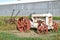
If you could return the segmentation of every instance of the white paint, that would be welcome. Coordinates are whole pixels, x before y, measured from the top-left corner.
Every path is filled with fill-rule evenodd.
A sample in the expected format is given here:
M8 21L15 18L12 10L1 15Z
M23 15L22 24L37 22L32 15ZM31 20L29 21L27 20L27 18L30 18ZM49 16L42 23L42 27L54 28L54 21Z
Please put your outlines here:
M47 15L46 17L46 25L49 25L48 22L49 21Z
M53 27L52 27L52 21L51 20L49 25L49 17L52 17L52 14L49 13L48 14L32 14L31 17L33 21L30 21L31 24L31 28L37 28L38 26L37 20L41 20L42 21L43 19L40 18L40 17L45 17L46 20L45 21L47 26L48 25L48 29L53 29ZM34 19L34 17L36 18ZM38 18L39 17L39 18Z

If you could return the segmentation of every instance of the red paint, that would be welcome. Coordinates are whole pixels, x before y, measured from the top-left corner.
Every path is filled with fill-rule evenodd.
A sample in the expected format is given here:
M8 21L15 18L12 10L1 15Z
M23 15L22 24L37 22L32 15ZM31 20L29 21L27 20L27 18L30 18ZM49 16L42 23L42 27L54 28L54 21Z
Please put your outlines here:
M58 24L55 22L54 21L52 26L54 27L54 31L58 32Z
M40 33L44 32L45 33L47 34L48 32L48 26L42 22L38 22L37 32ZM41 26L41 24L42 24L42 25Z
M21 18L23 17L19 18L17 22L18 30L22 32L25 31L29 31L30 29L30 20L27 18L25 17Z

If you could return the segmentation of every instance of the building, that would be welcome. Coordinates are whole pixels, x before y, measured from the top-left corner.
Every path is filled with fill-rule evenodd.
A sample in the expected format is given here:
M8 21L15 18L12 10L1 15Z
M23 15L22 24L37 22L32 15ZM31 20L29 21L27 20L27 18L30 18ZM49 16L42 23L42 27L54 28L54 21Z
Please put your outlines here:
M0 16L10 16L13 10L14 9L15 9L15 13L14 16L16 14L19 9L20 11L19 16L24 16L22 15L27 16L28 16L33 13L43 14L48 13L50 13L54 16L60 16L60 1L44 1L42 2L35 2L23 3L11 4L0 5Z

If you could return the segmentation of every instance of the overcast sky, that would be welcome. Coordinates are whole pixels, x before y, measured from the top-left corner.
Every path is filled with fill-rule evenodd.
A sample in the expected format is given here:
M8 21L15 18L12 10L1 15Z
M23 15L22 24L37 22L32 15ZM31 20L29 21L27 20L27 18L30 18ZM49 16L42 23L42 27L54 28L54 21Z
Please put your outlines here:
M0 0L0 4L6 4L15 3L19 3L30 2L34 2L41 1L39 2L44 1L53 1L51 0Z

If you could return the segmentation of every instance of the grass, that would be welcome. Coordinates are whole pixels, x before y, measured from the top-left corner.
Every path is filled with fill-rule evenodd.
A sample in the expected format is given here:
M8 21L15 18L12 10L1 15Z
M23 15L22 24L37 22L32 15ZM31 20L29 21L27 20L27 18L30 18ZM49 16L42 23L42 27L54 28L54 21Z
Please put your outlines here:
M15 24L11 24L5 23L4 18L8 18L7 19L11 17L7 16L0 16L0 30L16 30L16 25Z
M32 37L26 38L23 37L23 38L16 36L16 35L4 32L0 32L0 40L60 40L60 26L59 28L59 32L55 33L57 32L51 32L47 35L46 35L42 36L41 34L42 37L30 38ZM6 24L3 19L6 18L11 18L9 16L3 17L5 16L0 16L0 30L5 30L3 31L7 30L5 31L12 30L17 30L16 26L17 27L15 24ZM54 20L60 20L60 17L53 17ZM52 35L49 34L55 34L57 35ZM27 17L30 18L30 16ZM18 17L17 17L15 18L20 18ZM50 35L49 37L48 35L49 35ZM31 34L31 36L32 36L32 35Z
M39 38L25 38L17 37L16 35L10 34L3 32L1 32L0 35L0 40L42 40Z
M14 35L3 32L1 32L0 35L0 40L16 40L16 37Z
M13 34L11 34L6 32L0 32L0 40L60 40L60 32L56 33L54 32L54 34L56 34L56 35L50 35L50 34L52 34L53 32L47 35L44 35L43 37L42 35L40 37L36 37L34 38L34 37L32 38L32 37L20 37ZM31 36L33 36L31 35ZM49 35L50 35L50 36ZM42 37L41 37L42 36Z
M0 16L0 30L16 30L16 26L17 27L15 24L11 24L5 23L4 18L10 19L9 18L11 17L7 16Z
M60 16L55 16L54 15L53 20L60 20Z
M9 16L0 16L0 30L17 30L17 28L16 24L11 24L5 23L4 19L9 19L11 17ZM15 17L18 18L19 18L19 16ZM30 16L27 17L30 18ZM21 17L21 16L20 15L20 17Z
M0 30L16 30L17 28L15 27L18 27L14 24L8 24L4 22L4 19L9 19L11 17L9 16L0 16ZM52 18L55 20L60 20L60 16L58 17L57 18L56 16ZM15 17L18 18L19 18L19 16ZM30 18L30 16L27 17ZM21 16L20 15L20 17L21 17Z

